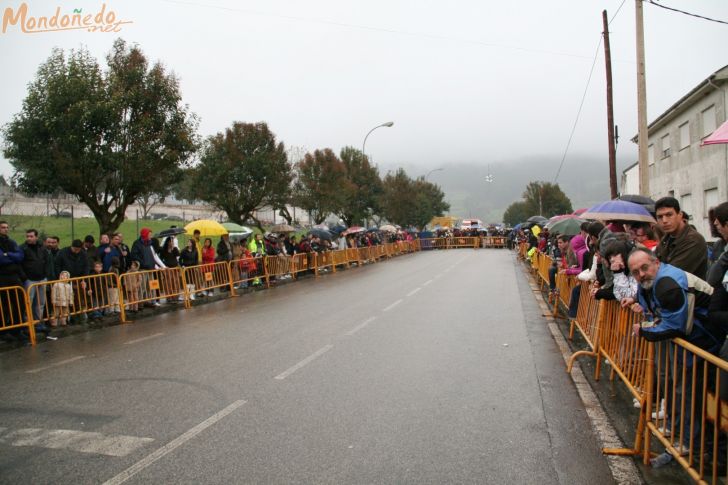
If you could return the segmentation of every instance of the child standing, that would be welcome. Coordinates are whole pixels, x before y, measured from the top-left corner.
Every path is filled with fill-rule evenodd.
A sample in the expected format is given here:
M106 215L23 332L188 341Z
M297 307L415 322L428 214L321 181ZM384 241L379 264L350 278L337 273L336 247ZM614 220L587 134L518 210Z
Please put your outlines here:
M70 314L70 308L73 303L73 289L71 283L69 282L70 274L68 271L62 271L59 277L59 281L52 285L51 294L51 299L53 307L53 317L51 321L51 326L55 328L59 324L66 327L68 318Z
M108 289L110 310L115 314L120 313L119 300L118 278L120 275L120 259L115 256L111 258L111 265L108 272L112 275L108 280Z
M129 270L125 276L124 281L124 285L127 304L127 310L131 312L137 312L139 308L138 302L140 298L141 280L141 275L139 271L140 266L139 261L135 260L131 262Z

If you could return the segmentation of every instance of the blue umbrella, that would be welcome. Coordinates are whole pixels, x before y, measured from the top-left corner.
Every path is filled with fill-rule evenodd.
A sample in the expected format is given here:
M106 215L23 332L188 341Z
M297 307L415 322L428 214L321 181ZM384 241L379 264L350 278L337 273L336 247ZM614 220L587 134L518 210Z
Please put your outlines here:
M619 200L611 200L606 202L601 203L589 208L586 212L582 213L580 217L586 219L610 221L635 221L652 223L656 222L650 213L641 205L631 202Z

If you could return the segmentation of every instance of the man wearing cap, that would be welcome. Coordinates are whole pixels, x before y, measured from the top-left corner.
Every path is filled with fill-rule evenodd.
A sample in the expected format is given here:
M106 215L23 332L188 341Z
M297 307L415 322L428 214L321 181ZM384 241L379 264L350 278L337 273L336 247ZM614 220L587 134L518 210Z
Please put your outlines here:
M147 228L142 228L140 232L140 238L133 243L131 251L131 259L134 261L138 261L140 265L140 270L151 270L155 269L155 263L153 250L151 242L151 229Z

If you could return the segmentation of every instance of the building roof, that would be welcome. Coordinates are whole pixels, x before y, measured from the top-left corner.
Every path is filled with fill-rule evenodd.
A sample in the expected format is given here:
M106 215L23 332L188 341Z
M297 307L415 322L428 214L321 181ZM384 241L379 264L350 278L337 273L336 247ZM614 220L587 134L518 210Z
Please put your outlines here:
M625 174L629 171L635 167L639 165L639 161L635 162L629 166L625 168L622 172L624 174Z
M648 135L652 132L664 126L690 106L696 99L713 91L717 88L717 84L721 84L728 81L728 64L709 76L671 106L648 125ZM632 142L637 143L638 134L631 139Z

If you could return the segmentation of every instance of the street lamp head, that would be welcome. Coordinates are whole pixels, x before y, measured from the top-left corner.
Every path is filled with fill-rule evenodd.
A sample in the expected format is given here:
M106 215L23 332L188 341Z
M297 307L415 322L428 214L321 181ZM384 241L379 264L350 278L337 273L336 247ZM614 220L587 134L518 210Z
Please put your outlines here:
M388 127L392 127L394 123L390 121L390 122L383 123L382 125L379 126Z

